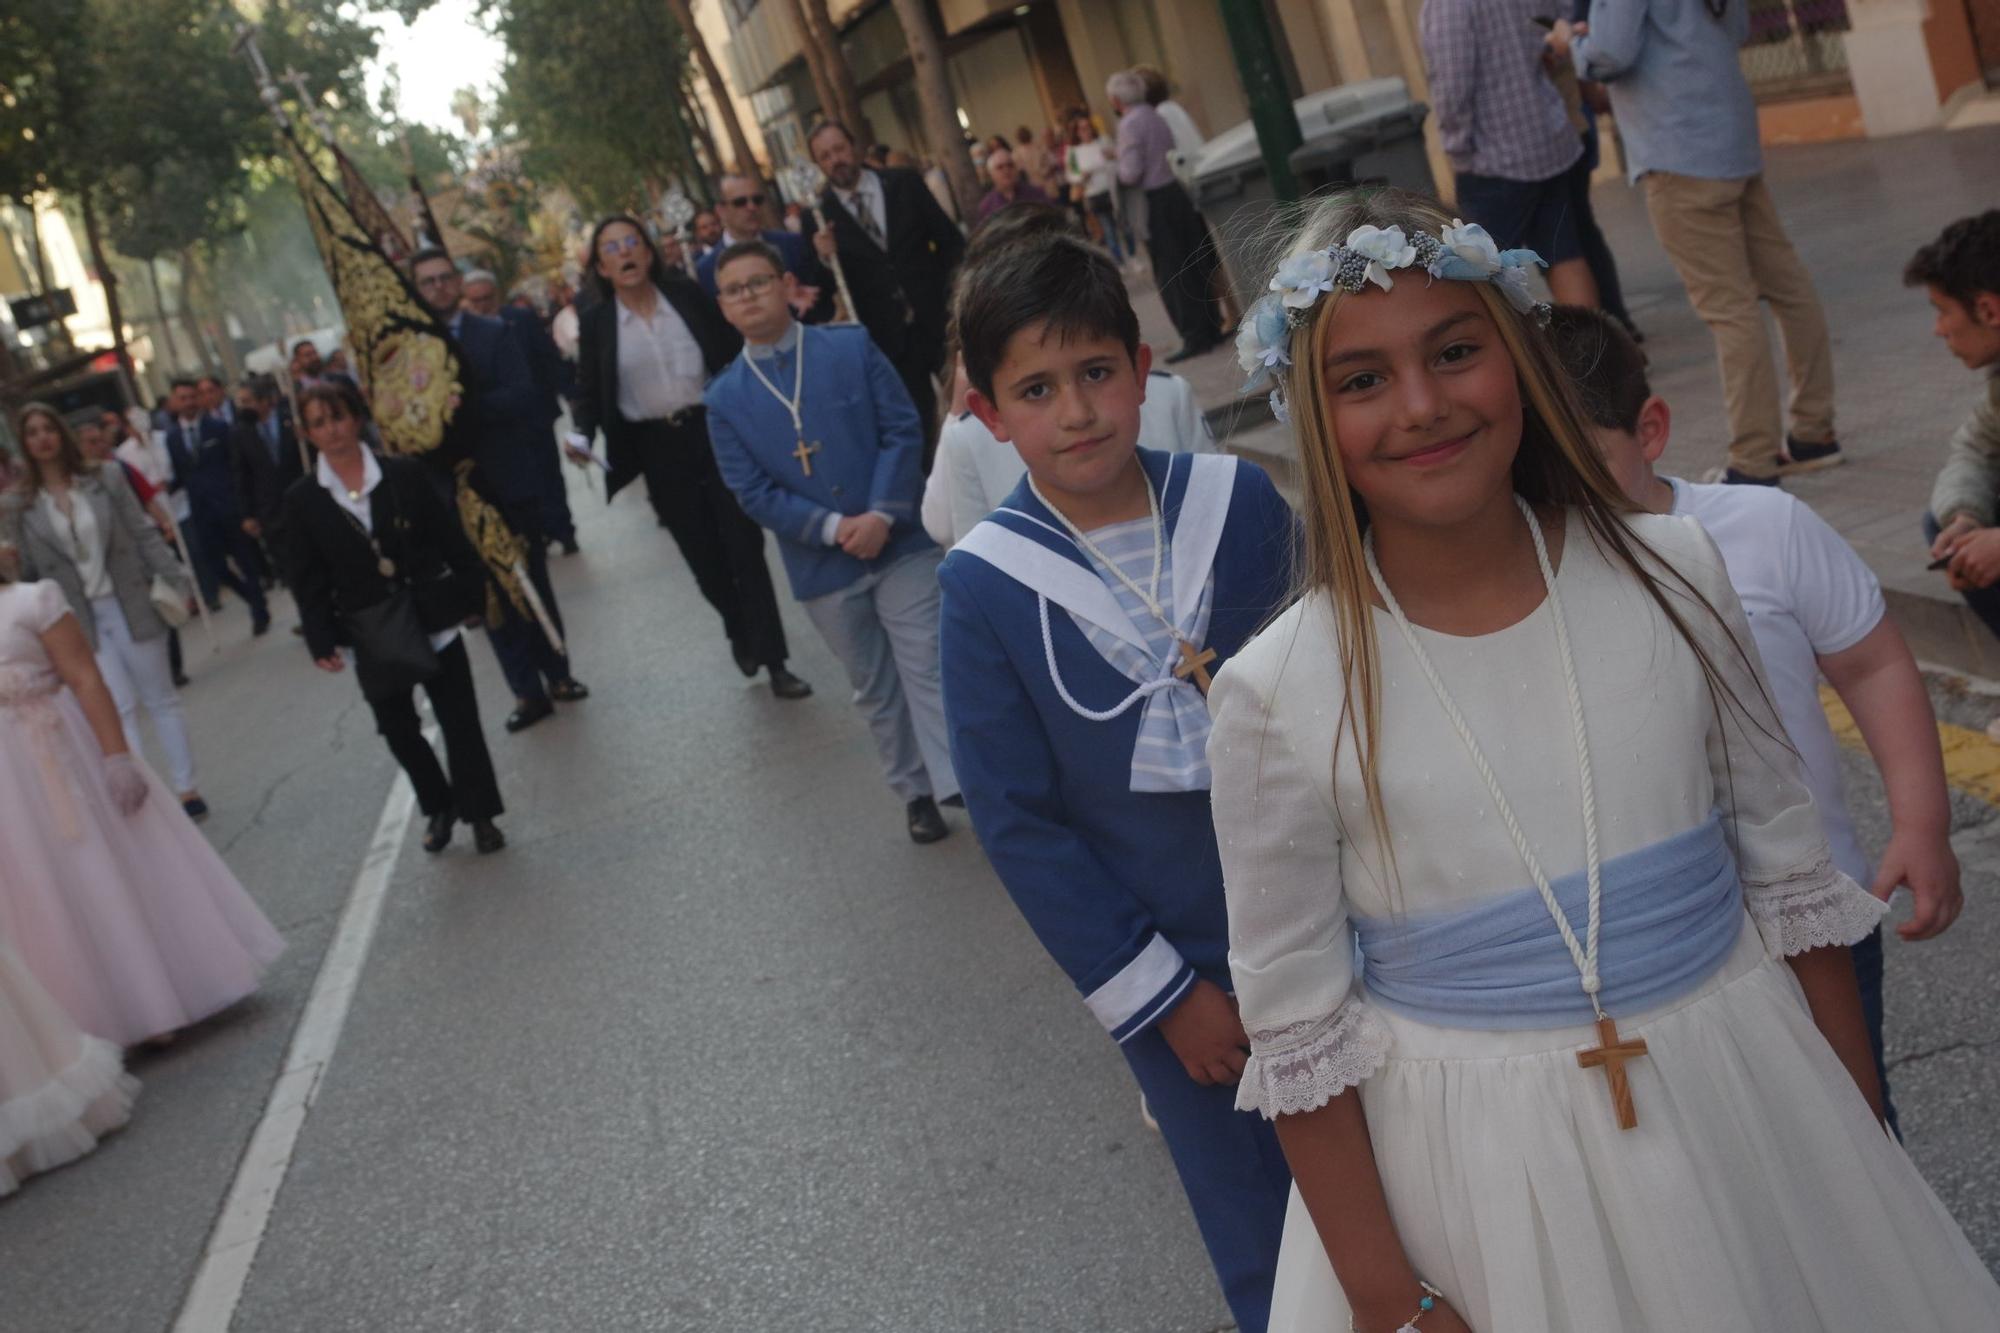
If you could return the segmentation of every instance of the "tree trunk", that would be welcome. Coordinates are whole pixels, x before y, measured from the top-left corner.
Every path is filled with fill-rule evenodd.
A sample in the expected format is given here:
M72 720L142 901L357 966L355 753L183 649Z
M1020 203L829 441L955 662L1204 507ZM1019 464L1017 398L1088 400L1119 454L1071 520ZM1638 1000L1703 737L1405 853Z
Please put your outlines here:
M694 88L691 71L687 71L680 82L681 106L685 119L692 127L709 162L713 164L713 174L718 180L724 169L724 160Z
M215 328L214 342L228 385L240 384L245 379L245 367L229 326L231 309L225 301L212 264L209 258L191 250L188 255L191 279L190 292L199 291L202 307Z
M793 20L802 54L805 60L819 105L818 119L835 118L838 114L836 98L827 73L823 49L814 37L812 27L805 12L803 0L785 0Z
M804 11L811 35L818 45L839 120L849 129L858 151L864 150L875 141L864 115L852 70L841 45L839 33L830 17L827 0L803 0Z
M154 305L155 321L166 347L169 364L167 379L183 370L180 353L164 303L164 299L159 277L157 257L146 261Z
M132 364L126 341L124 322L117 280L105 250L92 192L87 188L80 191L79 202L92 264L105 293L107 312L114 352L127 383L128 393L135 387L131 382Z
M212 374L215 369L214 359L200 322L193 307L194 272L186 250L175 257L181 280L180 289L179 314L183 326L194 345L195 354L202 374Z
M683 31L690 48L701 68L735 156L737 169L755 176L761 174L731 98L730 91L693 17L690 0L667 0L670 11Z
M974 218L980 198L979 186L958 118L946 70L942 36L929 0L894 0L894 6L903 27L913 63L914 81L922 109L925 132L933 156L946 173L959 206L960 218Z

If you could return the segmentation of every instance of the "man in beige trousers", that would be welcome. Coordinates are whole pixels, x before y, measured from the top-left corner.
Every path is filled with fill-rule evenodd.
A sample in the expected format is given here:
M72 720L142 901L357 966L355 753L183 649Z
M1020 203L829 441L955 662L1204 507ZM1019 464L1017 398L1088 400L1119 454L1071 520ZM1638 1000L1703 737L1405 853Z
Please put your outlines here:
M1715 338L1731 432L1726 482L1770 485L1784 475L1832 466L1842 460L1834 423L1834 378L1827 322L1810 278L1787 236L1763 177L1755 102L1737 60L1748 31L1748 0L1593 0L1590 23L1557 22L1548 41L1558 55L1573 60L1580 78L1608 85L1632 180L1642 182L1655 230L1687 289L1690 301ZM1780 328L1790 380L1789 431L1781 418L1776 370L1759 303L1768 302Z

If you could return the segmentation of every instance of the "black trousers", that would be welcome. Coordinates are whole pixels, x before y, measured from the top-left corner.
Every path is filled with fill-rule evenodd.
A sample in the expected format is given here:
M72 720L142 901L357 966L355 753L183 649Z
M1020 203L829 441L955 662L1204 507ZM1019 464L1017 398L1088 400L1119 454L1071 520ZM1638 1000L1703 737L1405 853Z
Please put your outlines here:
M575 523L568 504L560 448L548 442L541 452L537 466L543 489L540 498L539 511L543 529L551 538L567 545L575 545L577 537Z
M1632 321L1624 302L1621 280L1613 253L1595 217L1590 192L1590 178L1594 154L1587 152L1570 171L1569 180L1573 195L1573 209L1583 257L1599 289L1600 307L1623 325L1630 326Z
M571 679L571 666L566 652L557 652L531 611L521 611L501 592L501 618L489 626L489 640L511 690L519 701L529 702L546 698L548 687ZM526 564L529 578L558 633L567 640L560 609L549 579L546 551L547 539L542 524L541 501L535 500L496 505L508 525L527 543Z
M1187 347L1203 348L1220 341L1221 329L1213 294L1219 260L1208 228L1184 187L1175 182L1147 191L1148 249L1156 282L1168 314Z
M732 648L765 667L780 666L788 659L788 649L773 584L765 559L763 530L744 513L720 476L706 430L705 414L699 410L676 426L660 420L635 423L633 445L654 511L673 537L706 600L719 613Z
M266 603L259 580L262 564L255 543L242 529L239 517L207 514L197 511L183 525L183 535L188 544L200 595L212 609L219 604L219 587L226 586L246 603L255 618L266 615Z
M936 383L938 348L922 346L913 336L909 341L901 358L893 362L898 373L917 410L921 421L923 445L922 462L923 475L928 478L938 442L939 428Z
M419 809L428 817L447 812L466 822L496 818L504 810L491 757L483 736L469 660L462 635L438 653L442 671L423 686L443 734L450 773L448 778L430 744L424 739L413 693L387 699L369 701L381 736L413 784Z

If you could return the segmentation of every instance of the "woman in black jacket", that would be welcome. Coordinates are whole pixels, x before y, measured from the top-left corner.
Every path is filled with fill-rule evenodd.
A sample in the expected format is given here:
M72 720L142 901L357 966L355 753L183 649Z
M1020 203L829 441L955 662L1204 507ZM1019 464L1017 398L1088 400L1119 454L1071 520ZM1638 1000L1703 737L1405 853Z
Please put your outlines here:
M428 826L422 846L434 854L449 844L455 819L471 823L479 852L495 852L506 844L494 820L504 810L484 736L461 627L477 621L485 583L484 567L418 461L373 455L361 442L368 408L352 383L324 381L301 394L298 414L308 437L321 453L314 473L293 483L284 500L288 579L301 613L304 639L317 667L334 674L346 669L355 615L380 606L407 586L437 661L437 671L422 683L444 736L450 771L449 779L422 733L412 687L364 689L381 734L411 781Z

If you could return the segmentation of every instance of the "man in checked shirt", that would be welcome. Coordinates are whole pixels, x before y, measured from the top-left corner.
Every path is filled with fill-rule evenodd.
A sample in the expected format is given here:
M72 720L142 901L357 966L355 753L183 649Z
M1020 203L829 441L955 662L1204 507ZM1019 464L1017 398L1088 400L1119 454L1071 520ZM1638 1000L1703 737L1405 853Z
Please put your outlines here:
M1547 277L1557 303L1597 307L1600 295L1584 256L1566 175L1584 152L1579 132L1545 69L1547 29L1535 21L1558 7L1549 0L1426 0L1420 18L1420 38L1429 74L1431 98L1442 145L1456 176L1458 209L1465 219L1483 225L1502 248L1532 248L1550 265Z

